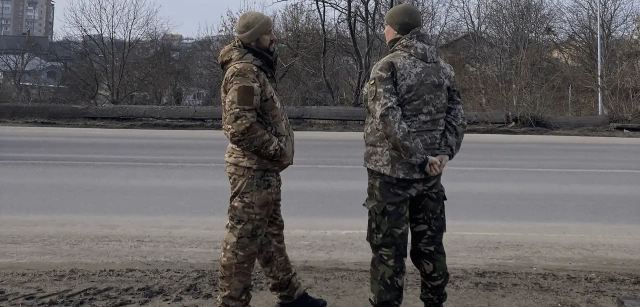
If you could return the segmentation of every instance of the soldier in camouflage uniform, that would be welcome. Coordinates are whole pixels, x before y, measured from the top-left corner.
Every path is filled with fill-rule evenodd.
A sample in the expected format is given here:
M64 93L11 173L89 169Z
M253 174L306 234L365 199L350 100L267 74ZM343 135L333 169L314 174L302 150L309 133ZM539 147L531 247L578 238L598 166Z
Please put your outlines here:
M368 174L367 198L364 205L368 210L368 224L367 239L373 252L370 270L371 304L378 307L399 306L403 299L403 289L409 230L411 234L410 260L419 269L421 276L421 299L426 307L440 307L447 299L445 288L449 279L443 240L443 236L446 229L445 208L445 190L441 183L442 172L446 163L458 153L466 126L464 118L461 97L456 87L452 67L439 58L434 46L430 44L427 33L422 29L421 15L418 9L410 5L402 4L392 8L385 16L385 35L391 52L373 67L370 79L365 88L366 121L364 138L366 146L364 158Z
M285 111L271 84L274 80L276 65L274 48L275 40L272 29L273 25L271 18L258 12L248 12L239 17L236 39L222 50L219 56L219 62L225 74L221 88L223 111L223 130L229 141L225 157L231 192L228 221L220 256L217 307L248 307L251 300L251 279L254 266L257 261L270 281L270 290L277 298L278 306L326 307L326 301L311 297L307 294L291 264L286 251L283 232L284 224L281 213L281 181L280 172L292 164L294 155L294 136Z

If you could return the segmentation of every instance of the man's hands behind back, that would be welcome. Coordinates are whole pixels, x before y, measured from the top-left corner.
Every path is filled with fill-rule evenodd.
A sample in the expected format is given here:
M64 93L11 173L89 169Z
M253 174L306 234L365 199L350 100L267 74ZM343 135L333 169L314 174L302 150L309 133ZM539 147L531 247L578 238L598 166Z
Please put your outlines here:
M425 172L431 176L436 176L443 172L447 163L449 162L449 157L446 155L439 155L435 157L433 157L429 156L429 160L427 165L425 169Z
M439 174L440 172L440 167L441 163L439 159L436 157L429 156L427 165L425 169L425 172L431 176L435 176Z
M435 157L440 161L440 172L444 171L446 165L449 161L449 156L447 155L439 155Z

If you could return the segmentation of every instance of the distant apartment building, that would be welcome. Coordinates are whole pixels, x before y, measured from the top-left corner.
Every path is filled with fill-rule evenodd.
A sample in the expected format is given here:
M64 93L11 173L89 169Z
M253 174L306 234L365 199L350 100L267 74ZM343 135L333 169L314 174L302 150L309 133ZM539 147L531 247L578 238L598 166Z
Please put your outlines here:
M53 36L54 8L54 0L0 0L0 36L19 36L28 34L35 37L46 37L52 40Z

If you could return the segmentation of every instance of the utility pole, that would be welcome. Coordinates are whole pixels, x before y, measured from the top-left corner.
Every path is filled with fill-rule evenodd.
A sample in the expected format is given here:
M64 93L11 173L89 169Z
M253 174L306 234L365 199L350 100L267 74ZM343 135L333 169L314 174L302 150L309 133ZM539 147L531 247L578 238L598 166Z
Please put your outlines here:
M601 29L601 0L596 0L598 4L597 5L598 14L597 12L598 40L598 95L599 115L603 115L602 89L602 63Z

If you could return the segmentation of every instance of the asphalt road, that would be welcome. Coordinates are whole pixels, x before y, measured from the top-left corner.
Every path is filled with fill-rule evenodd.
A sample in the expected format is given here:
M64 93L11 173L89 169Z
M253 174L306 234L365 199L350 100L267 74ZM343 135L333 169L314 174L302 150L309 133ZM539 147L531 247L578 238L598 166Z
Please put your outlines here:
M213 216L220 217L226 214L229 190L223 159L227 141L220 131L118 130L0 127L0 215L41 215ZM443 178L448 195L447 210L448 219L454 221L497 222L640 224L640 139L626 139L579 137L467 135L460 153L449 165ZM296 132L296 164L283 173L283 209L285 217L342 218L364 218L367 214L362 206L366 190L366 172L362 165L363 142L361 133L324 133Z

